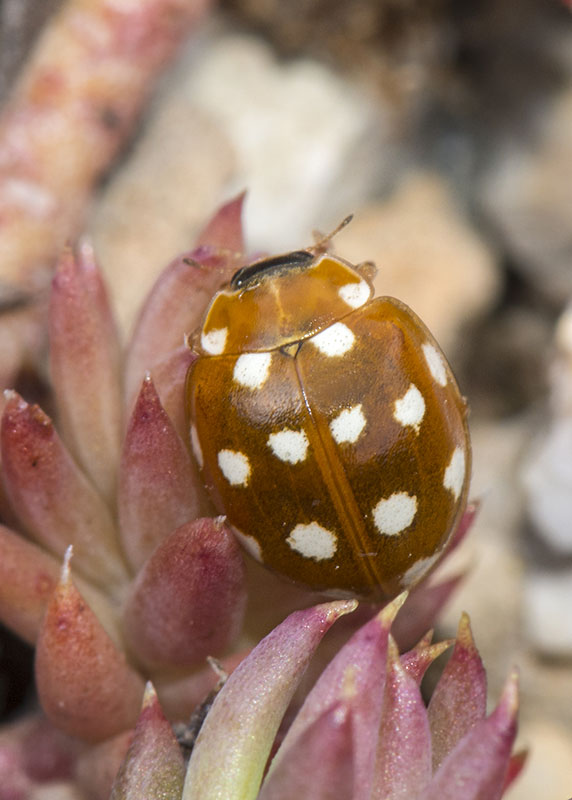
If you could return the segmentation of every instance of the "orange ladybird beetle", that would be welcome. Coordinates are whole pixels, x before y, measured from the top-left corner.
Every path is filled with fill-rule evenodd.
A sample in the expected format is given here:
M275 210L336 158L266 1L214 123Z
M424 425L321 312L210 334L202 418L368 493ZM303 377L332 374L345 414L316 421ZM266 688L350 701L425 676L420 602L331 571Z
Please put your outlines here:
M265 566L303 585L332 594L376 598L391 596L421 578L442 553L464 510L470 473L470 451L466 405L444 355L423 322L403 303L391 297L372 298L371 265L355 266L324 251L323 242L312 248L262 260L243 268L215 295L191 343L198 356L189 371L186 389L192 448L209 492L247 550Z

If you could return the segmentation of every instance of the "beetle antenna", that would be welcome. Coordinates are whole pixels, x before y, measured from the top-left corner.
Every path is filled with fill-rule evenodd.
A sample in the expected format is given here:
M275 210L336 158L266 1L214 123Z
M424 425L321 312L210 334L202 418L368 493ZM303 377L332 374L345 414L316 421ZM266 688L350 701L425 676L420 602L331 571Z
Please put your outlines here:
M332 241L335 236L353 220L353 214L350 214L343 219L332 231L325 235L317 231L314 232L315 243L310 247L308 249L313 252L319 253L327 252Z

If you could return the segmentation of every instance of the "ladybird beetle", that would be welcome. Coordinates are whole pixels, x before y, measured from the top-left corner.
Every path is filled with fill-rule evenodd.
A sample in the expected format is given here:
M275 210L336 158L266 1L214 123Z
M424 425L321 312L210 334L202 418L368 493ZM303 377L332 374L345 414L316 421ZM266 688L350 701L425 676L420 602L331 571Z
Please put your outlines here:
M465 403L446 359L425 325L405 304L391 297L372 298L371 265L355 266L316 247L258 261L241 269L215 296L190 344L199 356L190 367L186 387L192 449L215 505L224 513L245 548L260 562L280 574L313 589L372 598L392 596L421 578L439 557L461 517L466 501L470 469L470 449Z

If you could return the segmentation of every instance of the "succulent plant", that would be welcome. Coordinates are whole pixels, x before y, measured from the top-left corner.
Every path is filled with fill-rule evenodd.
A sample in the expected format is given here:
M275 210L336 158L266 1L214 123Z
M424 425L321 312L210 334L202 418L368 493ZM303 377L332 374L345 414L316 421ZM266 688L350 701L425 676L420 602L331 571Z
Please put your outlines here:
M130 748L113 787L112 800L131 798L201 800L223 797L227 800L285 800L295 797L316 800L427 798L477 800L499 799L522 767L523 755L510 756L515 736L518 699L517 676L511 673L496 708L486 717L486 678L466 614L461 619L453 651L426 708L419 687L426 669L452 642L433 644L429 633L414 648L400 656L389 628L405 598L401 595L355 633L323 672L290 725L267 769L267 762L295 688L321 638L335 620L353 610L355 601L332 602L293 613L258 645L235 670L217 696L199 734L187 768L151 685L147 689L142 711Z
M216 682L206 656L220 656L231 670L254 643L290 611L317 602L314 594L290 588L246 561L224 519L213 516L187 447L182 385L193 356L182 337L197 327L210 296L245 261L241 222L242 195L222 208L201 233L194 248L173 261L160 276L142 310L129 345L122 352L106 292L89 244L63 253L53 283L50 311L50 371L58 429L44 412L10 390L4 395L1 428L0 620L36 648L36 684L44 718L29 719L0 736L0 771L13 800L30 796L30 787L57 779L67 781L76 797L104 798L129 745L130 749L114 788L115 797L255 797L270 749L300 675L327 627L356 605L352 600L297 611L265 638L235 670L215 701L198 738L182 791L184 768L167 721L184 720ZM319 758L314 797L329 796L324 787L357 786L360 799L382 771L397 788L403 784L403 749L373 751L373 731L382 726L380 741L389 741L386 729L409 730L425 761L414 788L429 781L428 752L443 762L431 779L434 784L470 761L456 752L481 727L483 743L505 735L477 765L495 764L490 780L501 786L514 736L515 688L511 681L495 713L484 720L484 676L479 677L469 711L451 689L460 676L447 679L426 712L421 708L418 684L425 666L441 651L426 640L400 659L388 631L402 601L395 601L364 627L359 627L377 611L365 605L334 630L332 650L357 627L353 640L333 660L293 723L263 786L261 798L283 797L295 775L308 773L323 737L331 760ZM421 638L460 579L456 577L434 584L424 580L413 591L392 629L402 649ZM447 552L462 540L476 510L470 506ZM469 652L466 624L454 653ZM216 774L228 782L228 790L211 783ZM472 649L468 661L481 664ZM143 710L133 733L144 694Z

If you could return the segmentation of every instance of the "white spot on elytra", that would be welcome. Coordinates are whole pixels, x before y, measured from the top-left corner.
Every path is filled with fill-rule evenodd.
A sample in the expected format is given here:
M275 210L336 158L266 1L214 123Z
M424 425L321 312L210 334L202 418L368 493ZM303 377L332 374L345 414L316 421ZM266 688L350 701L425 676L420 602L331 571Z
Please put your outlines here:
M441 550L431 556L420 559L413 564L404 574L401 583L404 588L409 586L423 577L433 565L441 556Z
M249 554L259 562L263 563L262 551L260 545L256 539L252 536L245 534L241 531L233 527L233 531L240 543Z
M447 372L443 358L437 349L431 343L425 343L422 347L426 362L432 376L438 384L444 387L447 382Z
M203 455L199 440L197 431L195 426L191 424L190 433L190 438L192 450L196 460L200 468L202 468L204 462Z
M408 527L412 522L415 516L417 508L417 498L404 492L393 493L389 498L383 499L379 501L372 511L374 522L379 532L383 534L392 535L398 534Z
M207 352L212 355L219 355L224 352L228 332L228 328L224 328L214 329L201 334L201 347Z
M305 557L319 561L332 558L337 548L337 542L336 535L323 527L316 522L312 522L308 524L299 524L291 531L290 535L286 540L290 547Z
M363 430L366 424L366 419L362 410L362 404L359 404L343 410L330 422L330 427L334 440L339 444L347 442L352 443L356 442Z
M370 296L371 292L370 287L365 280L360 280L362 281L349 283L344 285L339 288L338 293L341 299L352 308L357 309L366 303Z
M424 416L425 410L425 401L420 391L414 384L410 384L409 388L402 398L395 401L393 417L403 426L412 426L418 433L420 424Z
M451 491L455 500L459 498L463 485L465 477L465 455L463 450L458 446L453 453L450 461L445 470L443 481L444 487Z
M247 353L240 355L235 364L233 372L233 377L236 382L245 387L251 389L260 389L268 377L271 360L271 353Z
M274 454L281 460L293 464L303 461L306 457L307 451L309 444L306 434L302 431L296 431L285 429L279 432L271 434L268 438L268 443Z
M218 454L217 458L219 466L224 476L231 485L242 486L246 486L250 477L251 469L248 458L243 453L227 449L222 449Z
M308 340L321 352L327 356L332 357L341 356L350 350L354 344L355 338L354 334L345 324L338 322L325 329Z

